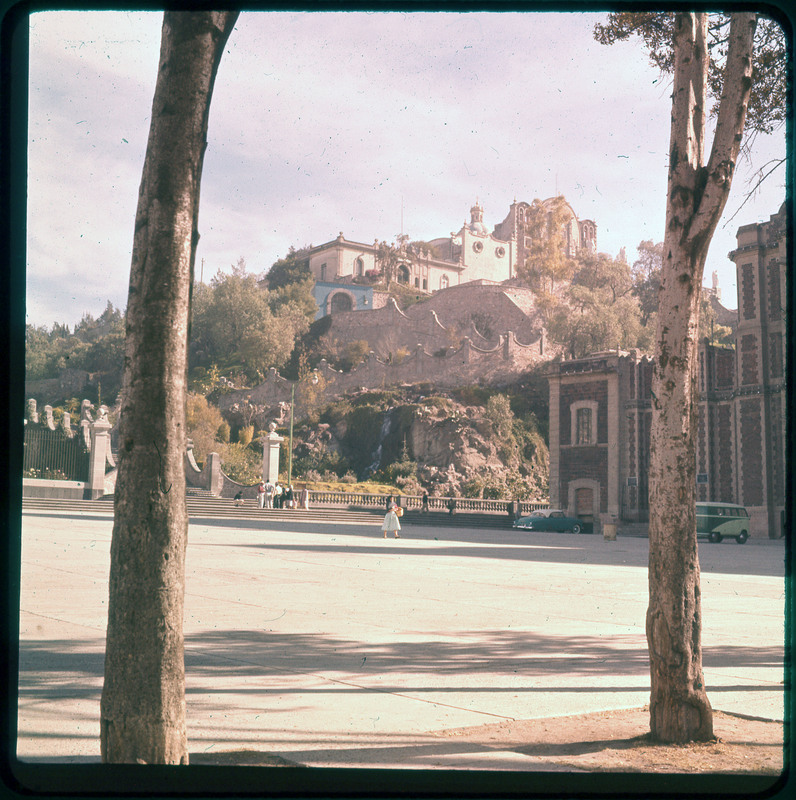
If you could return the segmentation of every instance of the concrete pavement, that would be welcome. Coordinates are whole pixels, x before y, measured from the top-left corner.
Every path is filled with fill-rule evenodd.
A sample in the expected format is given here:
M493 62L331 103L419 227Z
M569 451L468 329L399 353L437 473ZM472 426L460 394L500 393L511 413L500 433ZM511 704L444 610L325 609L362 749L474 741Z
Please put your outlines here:
M515 751L458 742L442 732L514 719L529 719L644 706L649 699L649 672L644 625L647 596L647 540L634 538L605 542L599 536L445 529L405 525L400 539L383 540L378 522L368 525L208 520L190 527L187 562L185 616L188 733L192 760L234 751L242 761L264 752L302 765L539 770L552 768L546 761ZM18 756L24 760L67 762L97 761L111 519L109 514L54 516L46 512L23 513L19 729ZM769 719L783 720L784 543L751 541L745 545L701 543L704 667L709 696L715 709Z

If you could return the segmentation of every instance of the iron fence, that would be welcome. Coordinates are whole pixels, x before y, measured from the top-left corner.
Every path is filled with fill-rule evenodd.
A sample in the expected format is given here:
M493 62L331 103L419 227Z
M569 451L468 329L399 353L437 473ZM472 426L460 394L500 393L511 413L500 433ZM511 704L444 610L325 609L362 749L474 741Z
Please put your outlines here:
M27 424L24 434L23 472L26 477L61 480L88 481L90 452L79 434L69 438L60 430L51 430L47 428L38 428Z

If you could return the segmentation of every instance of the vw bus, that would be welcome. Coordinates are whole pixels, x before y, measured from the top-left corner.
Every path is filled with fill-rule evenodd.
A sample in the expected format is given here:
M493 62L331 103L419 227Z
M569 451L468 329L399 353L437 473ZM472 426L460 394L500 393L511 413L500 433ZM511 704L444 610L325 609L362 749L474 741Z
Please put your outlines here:
M745 506L716 502L697 502L696 507L696 525L697 537L708 538L710 542L720 542L725 538L735 538L737 542L742 544L748 539L750 526L749 516Z

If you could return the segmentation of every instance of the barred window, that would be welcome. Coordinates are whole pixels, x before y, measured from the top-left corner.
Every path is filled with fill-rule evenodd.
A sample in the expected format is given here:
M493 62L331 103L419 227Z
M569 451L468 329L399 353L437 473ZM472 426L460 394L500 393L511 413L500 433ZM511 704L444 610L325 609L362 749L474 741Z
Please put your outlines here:
M592 443L592 409L587 407L577 408L576 417L576 445L587 445Z

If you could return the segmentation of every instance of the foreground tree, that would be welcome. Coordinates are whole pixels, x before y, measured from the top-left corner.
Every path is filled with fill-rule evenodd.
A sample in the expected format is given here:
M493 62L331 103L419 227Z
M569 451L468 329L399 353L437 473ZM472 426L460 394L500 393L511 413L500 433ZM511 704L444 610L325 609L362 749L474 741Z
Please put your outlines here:
M705 163L706 117L709 72L708 13L678 13L671 17L659 15L658 20L671 24L673 85L666 219L653 374L649 504L650 508L649 603L646 624L651 670L650 727L653 738L669 743L713 738L712 711L705 689L702 669L700 579L695 516L698 333L702 278L710 242L727 200L742 140L753 75L753 46L757 15L739 12L730 16L714 139L709 158Z
M125 364L111 561L104 686L101 701L101 751L103 762L185 764L188 760L185 708L183 631L184 561L188 525L184 476L187 345L191 291L195 255L200 184L212 89L224 46L237 18L237 12L168 12L164 15L159 65L151 124L136 216L126 324Z

